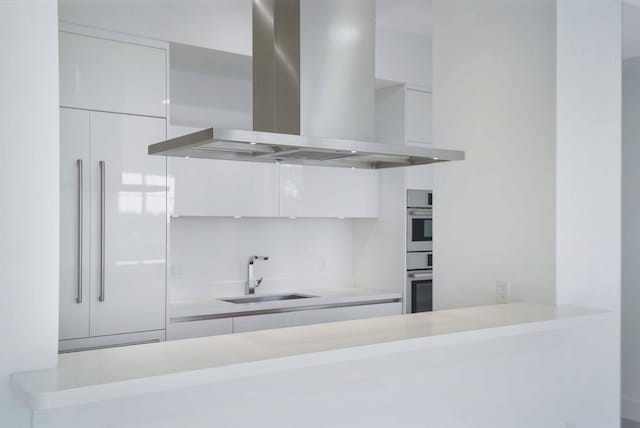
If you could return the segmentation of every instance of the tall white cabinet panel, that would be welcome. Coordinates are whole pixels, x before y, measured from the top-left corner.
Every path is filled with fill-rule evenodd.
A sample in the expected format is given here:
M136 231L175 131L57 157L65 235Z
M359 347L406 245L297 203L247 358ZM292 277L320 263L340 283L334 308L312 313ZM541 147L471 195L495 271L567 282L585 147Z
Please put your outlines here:
M147 155L147 145L165 139L165 119L95 112L91 116L91 148L93 181L92 186L91 209L93 213L91 220L92 236L96 237L92 243L92 263L91 335L96 336L138 331L163 329L165 324L166 208L166 158Z
M297 217L326 217L365 218L377 216L378 200L378 180L377 171L371 170L291 165L280 165L280 216Z
M420 143L424 144L432 143L432 121L433 109L432 104L433 102L431 93L426 91L411 89L407 89L406 96L406 116L407 114L406 135L407 143L411 144Z
M170 200L173 207L171 214L175 216L232 216L255 217L274 217L278 215L278 166L274 164L264 164L218 160L169 158L169 172L171 185Z
M89 223L90 162L90 112L63 108L60 112L60 176L61 194L60 217L60 284L59 303L60 307L59 336L61 340L89 336L89 317L90 299L89 276L90 262L88 254L90 244Z
M166 117L167 80L166 65L166 49L156 48L66 32L59 32L60 81L60 98L61 106L95 110L162 117Z

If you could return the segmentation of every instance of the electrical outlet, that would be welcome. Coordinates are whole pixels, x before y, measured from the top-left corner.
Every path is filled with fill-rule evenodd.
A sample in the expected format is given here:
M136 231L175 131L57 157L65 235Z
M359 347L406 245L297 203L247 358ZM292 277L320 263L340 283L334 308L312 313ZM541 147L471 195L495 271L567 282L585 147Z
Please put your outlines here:
M504 304L509 302L510 286L510 280L497 280L496 283L496 303Z

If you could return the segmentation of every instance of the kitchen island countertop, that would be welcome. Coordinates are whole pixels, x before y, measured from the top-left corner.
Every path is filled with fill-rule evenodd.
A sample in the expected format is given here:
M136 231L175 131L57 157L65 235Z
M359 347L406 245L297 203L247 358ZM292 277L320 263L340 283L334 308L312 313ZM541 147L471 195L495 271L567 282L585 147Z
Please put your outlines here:
M231 379L323 365L333 362L367 358L378 355L393 355L411 351L428 352L434 348L481 340L567 328L600 317L606 318L609 312L570 306L557 307L523 303L504 304L366 319L173 341L72 353L60 355L57 368L14 374L12 378L12 387L15 394L33 409L46 409L77 405L214 383Z

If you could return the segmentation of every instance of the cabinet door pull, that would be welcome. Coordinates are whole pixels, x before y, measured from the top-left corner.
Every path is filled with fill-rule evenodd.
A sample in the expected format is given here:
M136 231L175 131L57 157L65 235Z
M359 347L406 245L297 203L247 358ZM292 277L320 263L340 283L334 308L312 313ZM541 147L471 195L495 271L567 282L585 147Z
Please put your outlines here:
M77 205L78 203L77 212L78 219L77 230L77 278L76 303L80 304L83 300L83 238L84 212L83 205L84 201L83 176L83 159L78 159L76 163L77 165L77 178L78 182L77 187Z
M105 161L99 161L100 171L100 290L98 299L100 303L105 301L105 270L106 264L105 243L106 203L106 166Z

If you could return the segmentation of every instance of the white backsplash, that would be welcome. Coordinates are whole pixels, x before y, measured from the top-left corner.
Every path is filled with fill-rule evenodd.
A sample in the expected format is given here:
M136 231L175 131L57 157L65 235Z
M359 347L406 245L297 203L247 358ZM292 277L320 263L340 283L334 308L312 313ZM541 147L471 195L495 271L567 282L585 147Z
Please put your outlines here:
M256 278L264 277L264 281L258 292L265 293L322 288L353 287L352 248L352 221L347 219L229 218L204 217L180 217L171 219L170 227L169 282L170 299L197 298L211 296L234 296L243 294L247 273L247 260L252 255L270 256L267 262L256 262L255 268Z

